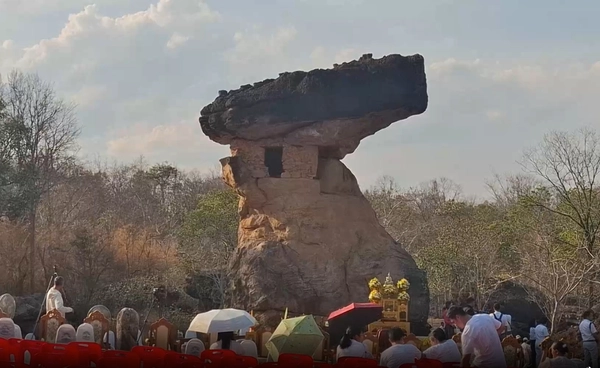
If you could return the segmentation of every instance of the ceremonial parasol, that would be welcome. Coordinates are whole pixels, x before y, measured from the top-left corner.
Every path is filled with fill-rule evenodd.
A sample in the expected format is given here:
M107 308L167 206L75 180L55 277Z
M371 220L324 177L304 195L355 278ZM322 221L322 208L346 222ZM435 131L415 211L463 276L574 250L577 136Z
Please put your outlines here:
M280 354L287 353L299 354L311 356L316 352L324 338L324 337L312 315L286 319L282 320L265 345L274 362L278 361Z
M229 308L230 309L216 309L203 313L197 315L190 324L188 331L207 333L232 332L246 329L254 326L258 322L248 312L241 310Z
M354 303L333 312L328 316L329 331L332 343L337 344L344 334L347 328L351 326L362 327L379 320L382 319L382 315L383 309L382 305L371 303Z

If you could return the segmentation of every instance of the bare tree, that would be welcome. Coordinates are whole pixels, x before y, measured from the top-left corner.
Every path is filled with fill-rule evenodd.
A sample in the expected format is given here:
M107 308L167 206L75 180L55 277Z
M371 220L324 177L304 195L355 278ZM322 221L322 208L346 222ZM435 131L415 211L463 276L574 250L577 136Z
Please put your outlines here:
M523 284L530 297L542 310L552 323L552 331L557 325L567 298L572 295L580 285L585 282L586 278L592 270L598 266L596 257L581 257L581 253L587 253L581 241L574 244L568 244L561 240L557 223L561 220L554 214L534 207L533 211L528 211L526 225L529 229L525 236L524 244L519 247L521 257L522 267L528 271L522 277Z
M553 204L545 201L531 200L530 205L538 207L562 217L573 223L583 234L582 245L586 252L586 258L596 258L595 246L597 233L600 226L600 194L597 181L600 170L600 139L594 131L584 129L575 134L560 132L555 132L546 136L541 144L525 153L522 165L526 172L536 175L548 185L555 200ZM594 290L593 281L595 274L589 279L589 294L588 307L592 308Z
M29 226L29 279L31 291L35 288L36 229L36 214L38 204L42 196L50 190L61 176L61 172L73 162L76 139L79 133L74 112L74 105L65 102L57 97L51 84L44 82L36 74L24 74L15 70L8 77L7 82L2 85L5 107L2 123L9 145L9 159L15 170L11 184L18 186L18 196L22 202L23 217L27 219Z

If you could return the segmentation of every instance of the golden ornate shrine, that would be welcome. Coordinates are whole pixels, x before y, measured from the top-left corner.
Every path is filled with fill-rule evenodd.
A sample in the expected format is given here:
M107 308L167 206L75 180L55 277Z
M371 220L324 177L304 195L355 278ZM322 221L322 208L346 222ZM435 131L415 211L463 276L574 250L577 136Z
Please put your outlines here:
M411 300L408 291L410 284L407 279L401 279L395 285L389 272L382 286L378 278L373 278L369 283L370 292L369 297L370 302L379 304L383 306L383 318L379 321L372 323L369 327L369 331L376 329L387 329L395 327L400 327L410 333L410 323L408 320L408 302Z

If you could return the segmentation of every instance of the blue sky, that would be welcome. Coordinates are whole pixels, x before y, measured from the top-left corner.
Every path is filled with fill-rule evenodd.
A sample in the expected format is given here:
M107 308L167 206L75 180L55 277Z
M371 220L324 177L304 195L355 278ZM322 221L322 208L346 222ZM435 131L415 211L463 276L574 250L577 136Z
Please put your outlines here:
M363 141L357 151L344 160L357 176L363 190L385 174L395 177L404 188L444 175L459 184L467 195L486 196L485 180L495 174L519 172L517 162L525 148L536 144L551 130L573 130L585 126L600 130L600 47L597 39L600 32L600 1L433 0L424 1L350 0L95 0L0 0L0 73L4 74L14 68L37 72L44 78L54 82L59 94L78 103L78 117L83 129L81 156L88 159L100 156L109 160L130 161L142 155L152 162L168 161L188 169L211 170L229 151L203 137L197 122L200 109L216 97L217 91L276 76L281 71L331 67L332 63L353 60L368 52L378 57L391 53L409 54L420 53L425 57L430 99L429 109L422 115L401 122Z

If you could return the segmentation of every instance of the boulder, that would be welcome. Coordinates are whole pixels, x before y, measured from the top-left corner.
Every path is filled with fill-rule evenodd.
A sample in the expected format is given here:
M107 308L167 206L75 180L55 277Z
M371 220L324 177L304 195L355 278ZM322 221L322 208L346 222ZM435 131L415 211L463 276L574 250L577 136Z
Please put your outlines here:
M528 337L530 324L535 320L545 316L540 308L531 298L527 290L521 284L510 282L504 282L491 294L488 302L485 307L486 310L492 312L494 303L501 303L501 312L511 315L512 323L513 334Z
M339 160L358 146L360 140L388 126L394 122L425 111L427 100L424 60L420 55L410 56L391 55L377 60L366 54L359 60L329 69L306 72L282 73L278 78L219 95L215 101L202 110L200 121L204 133L216 142L230 145L232 156L221 160L224 181L240 195L240 219L238 245L231 264L232 298L235 307L253 310L267 321L287 308L294 313L326 316L332 311L353 302L368 302L368 281L374 277L384 278L389 272L394 280L405 277L411 282L409 313L412 332L425 334L429 305L429 294L425 272L419 269L411 256L381 226L372 207L361 191L354 174Z

